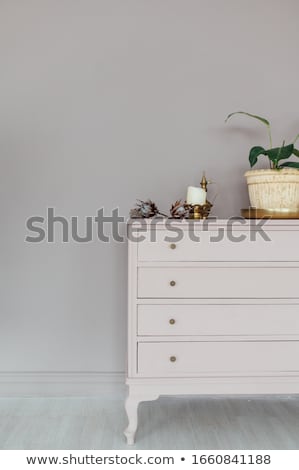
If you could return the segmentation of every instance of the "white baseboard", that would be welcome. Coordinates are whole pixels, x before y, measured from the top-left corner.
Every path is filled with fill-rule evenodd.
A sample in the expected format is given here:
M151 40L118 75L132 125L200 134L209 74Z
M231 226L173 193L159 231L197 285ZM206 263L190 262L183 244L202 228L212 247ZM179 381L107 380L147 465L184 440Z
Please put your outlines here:
M23 372L0 372L0 397L19 397L68 396L94 396L105 395L111 398L122 397L125 395L125 374L120 372Z

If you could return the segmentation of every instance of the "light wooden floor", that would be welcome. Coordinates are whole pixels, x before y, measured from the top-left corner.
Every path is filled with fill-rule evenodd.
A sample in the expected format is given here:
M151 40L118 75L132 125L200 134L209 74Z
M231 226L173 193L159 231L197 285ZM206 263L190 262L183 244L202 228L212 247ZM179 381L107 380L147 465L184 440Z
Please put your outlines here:
M140 426L137 435L137 443L130 449L299 449L299 397L226 398L188 397L164 397L155 402L141 403L139 410ZM122 400L109 398L0 398L0 449L127 449L123 435L126 419Z

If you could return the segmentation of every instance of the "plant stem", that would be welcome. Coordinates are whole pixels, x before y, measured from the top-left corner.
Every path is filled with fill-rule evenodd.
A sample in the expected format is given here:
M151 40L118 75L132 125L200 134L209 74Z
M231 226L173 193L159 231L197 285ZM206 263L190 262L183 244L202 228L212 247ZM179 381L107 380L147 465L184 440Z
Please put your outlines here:
M270 125L268 127L268 131L270 144L270 148L272 148L272 137Z
M272 143L272 137L270 124L266 127L268 128L268 132L270 144L270 148L272 148L273 144ZM275 168L274 167L273 163L270 159L269 157L270 170L271 169Z

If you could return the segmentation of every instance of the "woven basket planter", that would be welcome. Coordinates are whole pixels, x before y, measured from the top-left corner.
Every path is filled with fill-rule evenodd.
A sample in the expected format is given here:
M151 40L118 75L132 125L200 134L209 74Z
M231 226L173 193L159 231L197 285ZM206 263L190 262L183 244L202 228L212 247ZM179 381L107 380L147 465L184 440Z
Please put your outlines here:
M299 211L299 170L290 168L286 168L281 170L251 170L244 173L247 180L250 202L251 206L256 208L277 211Z

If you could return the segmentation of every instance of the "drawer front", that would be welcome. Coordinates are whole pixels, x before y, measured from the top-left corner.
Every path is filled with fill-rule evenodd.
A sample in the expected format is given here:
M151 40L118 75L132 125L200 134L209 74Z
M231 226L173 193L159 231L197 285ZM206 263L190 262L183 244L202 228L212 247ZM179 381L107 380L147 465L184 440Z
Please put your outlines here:
M195 235L200 238L200 241L194 241L189 232L183 232L183 238L179 241L170 241L175 239L176 234L165 230L158 230L140 235L146 238L142 241L138 242L138 260L141 261L299 261L299 250L295 250L291 247L297 246L299 239L299 231L271 230L264 229L270 241L264 240L259 233L250 232L245 230L233 231L231 235L221 227L219 230L199 231L195 232ZM244 240L239 239L243 236Z
M299 335L299 304L295 305L138 305L138 335L143 336L178 336L182 335L205 336L213 335L218 336L268 336Z
M299 341L269 341L249 342L180 342L158 343L138 343L138 374L147 377L181 377L185 376L226 375L251 376L264 374L299 373Z
M138 298L274 298L299 298L299 290L298 286L299 272L299 267L220 267L175 267L174 268L152 267L138 268Z

